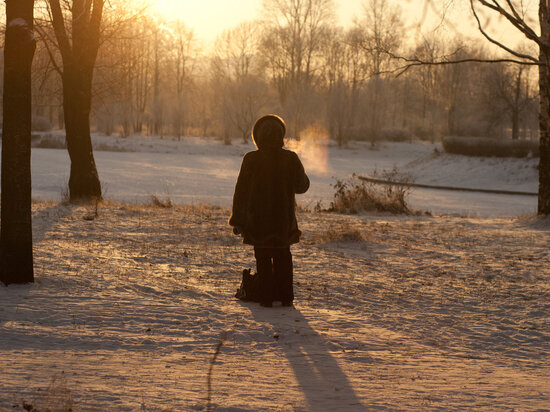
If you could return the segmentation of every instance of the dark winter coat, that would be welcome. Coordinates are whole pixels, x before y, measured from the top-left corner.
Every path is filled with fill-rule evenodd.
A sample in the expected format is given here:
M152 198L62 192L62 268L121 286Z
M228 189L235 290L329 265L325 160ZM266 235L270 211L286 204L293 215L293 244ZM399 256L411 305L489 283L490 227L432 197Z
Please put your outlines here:
M295 194L305 193L308 189L310 183L303 166L296 153L279 147L264 147L260 145L258 150L247 153L243 159L234 194L232 213L229 224L234 227L242 234L244 243L253 245L257 247L286 247L299 241L301 233L298 228L295 211Z

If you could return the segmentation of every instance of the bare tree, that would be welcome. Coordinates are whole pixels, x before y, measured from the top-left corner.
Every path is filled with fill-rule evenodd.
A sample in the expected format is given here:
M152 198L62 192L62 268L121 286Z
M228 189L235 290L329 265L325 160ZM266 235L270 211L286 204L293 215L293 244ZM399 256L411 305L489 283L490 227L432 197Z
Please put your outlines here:
M487 78L487 82L486 99L489 109L499 121L504 121L511 125L511 135L513 140L519 139L520 125L521 117L528 105L530 101L527 84L528 80L528 67L515 65L499 65L492 68L489 72Z
M248 141L253 123L259 115L261 110L269 103L272 97L268 86L264 80L258 54L258 29L255 23L246 22L239 25L233 29L224 31L215 42L215 53L212 60L212 74L217 85L219 100L218 109L224 136L227 136L227 128L232 129L240 133L244 143Z
M311 94L312 88L316 75L320 68L318 56L321 52L326 31L334 16L334 4L332 0L264 0L264 11L268 26L264 35L262 47L271 72L272 79L278 91L280 102L286 110L286 115L295 135L299 133L303 126L307 102Z
M365 38L365 32L359 27L353 27L346 31L340 28L332 29L327 33L327 39L324 43L323 56L324 75L328 90L327 112L328 128L331 134L341 147L346 145L349 133L355 126L358 108L358 100L360 89L367 77L368 60L362 48Z
M34 0L6 0L6 23L4 57L3 125L2 142L0 257L0 281L7 285L13 283L34 282L32 245L30 144L31 136L31 67L35 49L35 42L33 32L33 14Z
M439 77L440 73L433 66L428 65L420 67L417 74L422 93L421 126L423 130L429 133L433 143L436 132L435 129L435 122L438 117L435 109L438 105L437 98L437 91L440 86ZM425 60L430 61L434 60L437 56L441 54L442 43L437 36L430 36L424 38L414 51L416 56Z
M523 65L533 65L538 66L539 74L539 125L540 143L538 209L538 215L550 215L550 3L546 0L538 0L538 23L530 18L526 9L527 3L522 0L469 0L473 17L482 36L490 43L505 51L510 57L491 59L467 58L462 59L446 58L435 61L425 61L415 58L399 58L406 63L396 70L401 73L413 67L427 64L434 65L442 65L472 62L495 63L507 62ZM488 25L483 23L481 13L485 13L489 16L502 18L528 40L533 45L538 48L538 57L510 46L490 33ZM424 0L428 3L434 4L432 0Z
M53 53L51 54L52 60L62 79L63 89L63 103L67 145L71 161L71 166L69 182L70 201L101 199L101 187L92 148L90 132L90 115L92 96L92 85L94 69L100 44L100 28L103 14L104 0L80 0L64 1L62 6L59 0L47 0L49 17L55 33L55 42L50 39L57 48L61 56L62 64L58 64Z
M153 91L153 102L152 115L150 120L149 133L159 135L162 139L164 128L164 109L161 97L161 70L163 37L161 27L155 27L153 31L154 35L153 46L154 52Z
M195 69L195 65L198 48L193 30L188 29L182 22L176 22L173 27L171 41L175 46L175 50L173 53L173 64L175 68L176 94L176 105L174 115L174 126L176 136L180 139L184 132L186 123L185 96L185 92L190 86L190 80Z
M380 116L384 109L381 99L382 77L382 73L388 70L388 66L391 62L387 52L391 52L395 53L401 44L403 35L400 13L400 9L391 4L388 0L365 0L363 5L364 9L364 20L362 23L365 28L365 35L363 44L363 48L368 55L370 66L369 74L370 76L370 87L369 112L367 113L369 120L369 126L372 143L376 139L381 127L381 123Z

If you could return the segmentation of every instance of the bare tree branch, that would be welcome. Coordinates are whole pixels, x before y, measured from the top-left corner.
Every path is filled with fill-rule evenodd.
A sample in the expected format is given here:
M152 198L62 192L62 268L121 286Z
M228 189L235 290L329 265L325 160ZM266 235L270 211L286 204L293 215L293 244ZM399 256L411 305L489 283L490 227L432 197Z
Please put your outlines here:
M529 39L536 42L540 47L543 42L537 35L532 28L527 25L524 20L520 17L515 8L513 4L510 0L506 0L513 14L511 14L495 0L493 0L494 5L489 3L485 0L478 0L481 4L495 11L503 16ZM471 0L472 6L473 8L473 0Z
M50 42L54 44L53 40L51 38L46 32L40 25L41 24L35 24L35 28L36 30L39 34L44 44L50 60L55 70L61 75L63 74L61 67L59 65L55 59L55 57L50 47Z
M440 66L467 63L480 63L487 64L506 63L510 63L531 66L544 64L539 62L525 61L504 58L498 59L489 59L469 58L453 60L442 60L432 61L415 58L407 58L402 56L398 56L388 51L385 51L391 58L405 62L406 64L395 68L391 70L384 71L382 74L393 74L397 73L395 77L399 77L410 69L417 66Z
M67 33L65 25L64 19L59 0L49 0L49 4L51 8L52 19L52 23L56 37L58 41L59 48L62 55L64 61L69 61L72 54L72 49Z
M476 20L478 25L478 28L482 35L490 42L496 45L511 54L521 59L525 59L530 60L536 63L536 64L540 64L539 60L532 56L526 54L520 53L508 47L499 41L496 40L489 35L483 28L481 22L474 5L474 0L470 0L471 9ZM483 4L493 9L498 10L495 6L488 3L484 0L478 0Z

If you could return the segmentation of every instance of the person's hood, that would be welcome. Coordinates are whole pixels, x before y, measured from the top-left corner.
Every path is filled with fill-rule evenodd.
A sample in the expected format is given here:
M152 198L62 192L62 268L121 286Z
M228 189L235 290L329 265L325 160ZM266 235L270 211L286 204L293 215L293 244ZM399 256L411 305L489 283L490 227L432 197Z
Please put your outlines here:
M281 148L284 144L284 137L286 133L286 124L282 118L273 114L268 114L260 118L255 122L252 133L252 138L255 144L258 149L271 148Z

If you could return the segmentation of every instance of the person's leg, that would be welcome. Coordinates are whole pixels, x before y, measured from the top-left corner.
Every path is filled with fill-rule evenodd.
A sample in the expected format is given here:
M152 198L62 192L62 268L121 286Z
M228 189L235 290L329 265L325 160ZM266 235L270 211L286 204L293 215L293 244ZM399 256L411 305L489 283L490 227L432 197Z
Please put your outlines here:
M291 252L289 247L285 248L278 248L273 256L273 263L279 298L283 304L291 304L294 298L293 289L293 265Z
M264 248L258 248L254 248L257 270L257 275L259 276L260 302L263 304L271 304L274 299L275 281L273 272L272 255L272 249Z

